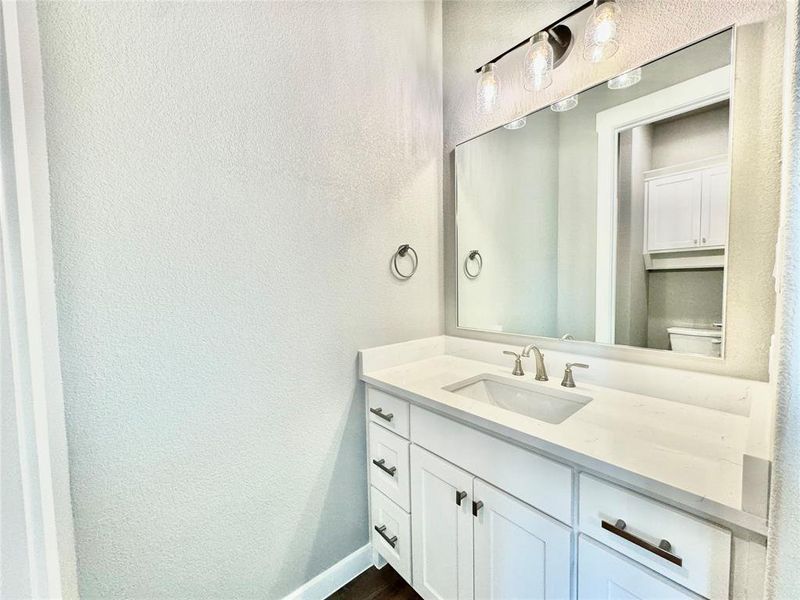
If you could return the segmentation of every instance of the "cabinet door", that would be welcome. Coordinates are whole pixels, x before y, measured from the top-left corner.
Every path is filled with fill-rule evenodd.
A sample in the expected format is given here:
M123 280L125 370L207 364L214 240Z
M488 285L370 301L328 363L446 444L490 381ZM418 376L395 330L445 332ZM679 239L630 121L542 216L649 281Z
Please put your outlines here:
M701 246L724 246L727 242L728 229L729 183L729 170L727 164L703 170L702 191L701 234Z
M578 600L700 600L700 597L666 580L594 541L581 535L579 541L578 570Z
M647 182L647 250L652 251L693 248L699 244L700 234L700 220L702 185L702 172L698 171L657 178Z
M412 530L412 567L414 588L427 600L471 600L473 596L473 561L472 496L473 476L438 457L412 444L411 451Z
M570 595L570 573L571 529L477 478L474 483L474 499L483 503L474 520L474 564L475 598L482 600L541 600L569 599Z

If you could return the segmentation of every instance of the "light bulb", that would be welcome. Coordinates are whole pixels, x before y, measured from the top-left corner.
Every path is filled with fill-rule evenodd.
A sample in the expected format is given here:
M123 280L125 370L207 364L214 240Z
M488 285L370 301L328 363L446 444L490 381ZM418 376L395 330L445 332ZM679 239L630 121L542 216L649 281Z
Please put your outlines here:
M543 31L538 33L531 38L530 42L530 46L524 60L524 64L523 79L525 88L534 91L538 91L547 88L552 82L552 74L554 59L554 51L548 40L548 33Z
M615 0L610 0L597 4L594 8L585 29L584 46L584 57L591 62L596 63L615 55L619 47L618 39L621 27L622 12Z
M574 108L578 105L578 95L573 95L554 103L550 107L551 110L555 112L565 112Z
M495 72L493 63L489 63L481 68L480 74L477 87L476 100L476 109L479 114L490 114L496 109L500 94L500 81Z
M508 123L503 126L506 129L511 130L515 130L523 128L526 124L526 117L522 117L520 118Z
M642 72L641 68L636 68L613 78L607 82L608 88L614 90L630 87L640 82L642 76Z

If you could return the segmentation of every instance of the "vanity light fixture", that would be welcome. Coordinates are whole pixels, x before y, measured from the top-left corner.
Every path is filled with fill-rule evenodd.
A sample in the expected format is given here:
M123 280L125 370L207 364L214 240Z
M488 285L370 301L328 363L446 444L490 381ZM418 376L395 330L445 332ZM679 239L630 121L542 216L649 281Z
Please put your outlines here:
M565 112L574 108L578 105L578 95L572 95L554 103L550 107L551 110L555 112Z
M552 82L552 75L554 60L554 51L549 39L549 35L547 31L541 31L534 35L530 40L530 46L524 58L523 73L523 80L525 88L532 91L540 91L550 86Z
M597 63L609 58L615 54L619 47L619 36L622 19L622 12L618 4L613 0L594 0L594 6L586 26L584 41L584 58L593 63Z
M489 114L496 108L500 93L500 79L494 71L495 64L507 55L527 45L529 46L523 65L523 81L526 89L536 91L544 89L552 83L552 71L565 61L575 43L570 27L556 22L531 37L506 50L475 71L479 74L476 98L476 111L482 114ZM591 3L587 3L561 18L561 22L584 9Z
M517 130L525 127L526 123L526 117L522 117L508 123L503 126L505 129L512 130Z
M614 55L619 47L619 38L622 22L622 12L616 0L589 0L550 25L542 29L532 37L524 40L503 52L476 70L479 75L476 99L476 111L482 114L492 113L496 109L500 95L500 81L494 70L495 64L507 55L529 44L523 63L523 82L526 89L539 92L552 84L553 70L565 61L574 44L573 32L564 22L578 13L587 9L592 11L585 28L584 47L584 57L595 64ZM555 107L565 106L559 110L568 110L577 104L577 100L566 99L553 105Z
M609 89L616 90L630 87L640 82L642 77L642 68L636 68L631 70L609 80L607 84Z
M491 114L496 109L499 99L501 86L500 81L495 72L493 63L488 63L481 68L476 93L476 108L478 113L483 114Z

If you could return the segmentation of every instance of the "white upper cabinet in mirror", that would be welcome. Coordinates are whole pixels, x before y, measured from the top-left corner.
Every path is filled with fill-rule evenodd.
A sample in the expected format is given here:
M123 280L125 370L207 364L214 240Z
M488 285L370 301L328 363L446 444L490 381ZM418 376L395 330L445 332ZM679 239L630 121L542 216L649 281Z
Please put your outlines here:
M458 327L468 329L597 342L716 357L722 356L725 342L725 299L730 178L730 104L732 96L732 32L728 30L577 95L577 100L528 115L523 127L497 129L456 147Z

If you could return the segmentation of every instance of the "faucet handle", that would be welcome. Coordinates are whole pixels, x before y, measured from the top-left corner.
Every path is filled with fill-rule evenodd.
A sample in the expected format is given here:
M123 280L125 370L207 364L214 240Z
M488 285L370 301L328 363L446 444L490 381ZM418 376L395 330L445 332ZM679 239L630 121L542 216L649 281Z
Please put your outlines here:
M506 350L502 353L506 355L511 355L515 357L515 363L514 368L511 375L518 376L524 376L524 372L522 366L521 355L515 352L508 350Z
M582 363L571 363L567 362L566 365L564 375L561 384L564 387L572 388L576 387L573 376L572 371L572 367L585 368L589 369L589 365Z

